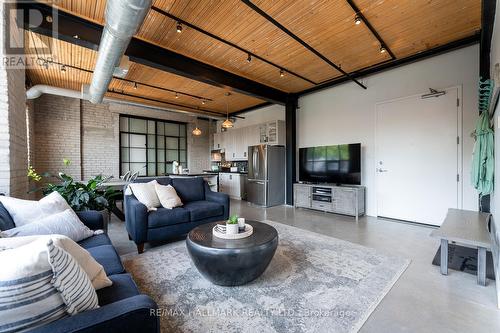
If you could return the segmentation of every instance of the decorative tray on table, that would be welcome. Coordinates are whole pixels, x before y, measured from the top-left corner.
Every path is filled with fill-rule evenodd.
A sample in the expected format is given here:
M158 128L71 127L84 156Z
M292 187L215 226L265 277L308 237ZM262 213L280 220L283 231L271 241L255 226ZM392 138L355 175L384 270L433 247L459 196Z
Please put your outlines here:
M226 231L226 226L223 224L218 224L213 227L213 235L216 237L224 239L233 239L231 240L245 238L251 236L253 233L253 228L250 224L245 224L245 230L243 231L239 231L239 233L235 234L227 234Z

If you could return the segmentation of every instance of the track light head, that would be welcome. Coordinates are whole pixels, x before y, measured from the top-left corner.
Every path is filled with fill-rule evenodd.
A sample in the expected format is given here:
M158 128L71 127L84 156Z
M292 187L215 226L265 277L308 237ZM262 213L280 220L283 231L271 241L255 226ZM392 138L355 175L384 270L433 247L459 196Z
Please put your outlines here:
M361 24L362 21L360 16L357 14L355 17L354 23L356 24L354 25L358 25Z
M183 28L180 22L177 22L176 31L177 33L181 33L183 30Z
M137 82L134 82L134 89L136 90L138 87Z
M67 66L63 65L60 67L60 71L62 72L66 72L66 67Z
M385 53L387 51L385 47L382 45L380 47L380 53Z
M252 58L251 59L251 54L248 54L247 61L249 64L251 62Z
M175 93L175 98L178 99L179 97L178 93Z
M280 77L284 77L285 76L285 72L281 69L280 70Z
M205 105L206 103L206 101L204 100L202 100L202 105Z

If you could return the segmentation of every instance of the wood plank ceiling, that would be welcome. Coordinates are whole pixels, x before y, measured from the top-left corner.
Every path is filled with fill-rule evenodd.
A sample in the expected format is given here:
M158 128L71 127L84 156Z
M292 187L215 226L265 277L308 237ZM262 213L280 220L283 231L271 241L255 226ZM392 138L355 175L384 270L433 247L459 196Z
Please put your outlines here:
M343 75L256 12L239 0L155 0L145 20L136 37L189 57L288 93L296 93ZM354 0L355 4L398 59L477 34L480 29L481 0ZM254 4L345 71L354 72L392 59L389 54L380 52L380 43L364 24L354 25L356 14L346 0L253 0ZM235 93L229 98L223 96L226 90L133 63L126 79L203 97L208 100L203 106L200 99L180 94L175 98L175 93L139 85L136 90L133 83L114 79L110 88L133 94L198 108L226 113L226 101L229 101L229 111L233 112L263 103L259 99ZM60 41L29 33L29 42L51 42L54 59L66 64L92 71L96 57L96 52ZM81 85L90 83L91 73L71 68L64 73L55 68L47 70L39 66L27 71L31 84L42 83L79 90ZM56 3L58 8L99 24L104 25L105 0L61 0ZM247 53L186 26L180 34L176 32L176 21L155 10L155 7L215 35L265 59L279 67L254 58L249 63ZM290 71L280 76L280 67ZM303 77L294 76L291 72L296 73Z

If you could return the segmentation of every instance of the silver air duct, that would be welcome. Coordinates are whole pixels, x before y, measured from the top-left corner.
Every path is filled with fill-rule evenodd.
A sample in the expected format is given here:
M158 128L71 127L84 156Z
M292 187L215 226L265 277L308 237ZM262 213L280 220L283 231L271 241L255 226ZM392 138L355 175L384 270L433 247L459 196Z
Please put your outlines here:
M36 85L27 90L26 95L28 100L35 99L39 97L43 94L48 94L66 97L82 99L87 99L87 94L83 91L81 92L73 90L62 88L45 85ZM130 101L125 100L116 98L108 97L103 98L103 102L107 103L111 103L127 105L151 109L156 110L180 113L196 116L200 116L201 115L208 118L218 120L223 120L226 118L222 116L216 116L204 113L191 112L183 110L172 109L163 107L150 105L138 102Z
M105 12L105 25L99 47L98 57L89 90L89 101L95 104L101 103L112 79L115 67L119 66L121 60L132 37L137 31L141 25L151 5L151 0L108 0Z

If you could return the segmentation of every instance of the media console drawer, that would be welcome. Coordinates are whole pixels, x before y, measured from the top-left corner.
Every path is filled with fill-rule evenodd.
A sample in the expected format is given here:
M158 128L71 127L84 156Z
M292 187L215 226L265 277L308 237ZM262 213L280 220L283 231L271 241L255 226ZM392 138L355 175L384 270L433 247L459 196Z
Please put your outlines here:
M312 201L312 203L311 208L320 210L329 211L333 211L333 207L332 203L325 202L319 201Z

